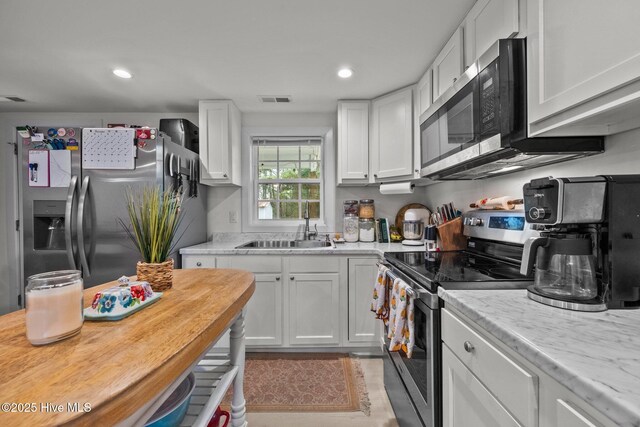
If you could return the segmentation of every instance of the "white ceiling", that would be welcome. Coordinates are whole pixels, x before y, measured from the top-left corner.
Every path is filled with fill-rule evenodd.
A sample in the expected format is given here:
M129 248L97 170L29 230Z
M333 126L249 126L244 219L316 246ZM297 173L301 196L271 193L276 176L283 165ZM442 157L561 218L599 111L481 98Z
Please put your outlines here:
M38 111L109 112L197 112L197 99L233 99L243 112L333 112L338 99L368 99L416 82L458 25L475 0L103 0L0 0L0 94L25 98L27 103L0 102L0 112ZM291 95L293 104L261 104L257 95ZM113 76L111 72L114 67L126 68L135 75L129 82ZM335 72L342 66L352 66L355 75L349 80L338 79Z

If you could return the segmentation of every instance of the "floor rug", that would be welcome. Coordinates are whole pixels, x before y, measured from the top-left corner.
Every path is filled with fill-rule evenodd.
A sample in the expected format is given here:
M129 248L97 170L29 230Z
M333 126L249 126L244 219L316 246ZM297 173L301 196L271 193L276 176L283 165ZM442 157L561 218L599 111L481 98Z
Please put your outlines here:
M369 416L370 404L362 370L358 360L342 353L247 353L245 366L244 391L248 412L350 412L361 411ZM231 389L222 401L227 410L231 401Z

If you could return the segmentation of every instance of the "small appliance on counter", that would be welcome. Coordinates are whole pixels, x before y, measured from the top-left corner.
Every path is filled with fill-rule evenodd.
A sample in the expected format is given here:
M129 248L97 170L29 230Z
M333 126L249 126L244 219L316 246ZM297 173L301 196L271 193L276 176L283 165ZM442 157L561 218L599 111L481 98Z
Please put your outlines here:
M571 178L554 178L550 177L535 179L523 186L526 218L529 223L538 224L541 236L532 238L526 242L522 259L521 273L526 275L531 273L535 264L534 284L528 288L528 297L546 305L579 311L603 311L609 308L640 308L640 264L637 259L640 254L640 175L606 176Z
M404 237L402 244L409 246L420 246L424 244L425 226L428 224L430 213L427 209L409 209L405 212L402 224L402 233Z

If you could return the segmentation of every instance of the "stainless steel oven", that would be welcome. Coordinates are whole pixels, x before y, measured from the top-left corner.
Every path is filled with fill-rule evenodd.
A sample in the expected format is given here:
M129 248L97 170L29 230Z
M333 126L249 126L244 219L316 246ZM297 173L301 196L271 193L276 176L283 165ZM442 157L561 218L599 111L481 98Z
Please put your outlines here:
M411 286L414 300L414 328L415 342L412 358L408 359L403 352L388 352L389 342L387 336L388 330L385 326L384 343L384 378L385 386L398 421L401 426L427 426L432 427L439 426L441 418L440 413L441 404L439 394L441 381L440 377L439 344L440 319L437 295L425 289L415 281L402 273L396 268L387 264L390 269L390 275L392 279L399 277Z
M525 221L525 214L521 211L470 211L463 215L464 233L468 238L467 250L429 253L421 252L386 252L383 261L390 269L392 279L399 278L407 283L413 289L409 296L414 298L415 345L412 358L408 359L403 352L388 352L389 340L384 339L384 380L386 389L400 427L424 426L438 427L442 424L440 314L441 307L437 294L438 288L453 289L524 289L532 283L532 276L524 276L519 273L524 241L540 234Z

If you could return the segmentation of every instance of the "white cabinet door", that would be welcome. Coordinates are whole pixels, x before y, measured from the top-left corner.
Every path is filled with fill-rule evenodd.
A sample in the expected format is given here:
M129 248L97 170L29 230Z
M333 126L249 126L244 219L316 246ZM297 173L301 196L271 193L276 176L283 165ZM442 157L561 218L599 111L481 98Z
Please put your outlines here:
M473 63L495 43L502 38L509 38L515 35L519 32L519 17L518 0L478 0L468 14L463 24L464 28L465 69Z
M443 427L460 427L464 426L485 427L517 427L521 426L472 373L454 354L447 345L443 345L442 353Z
M380 321L376 319L374 314L371 310L371 304L374 284L377 277L377 270L376 259L348 259L348 308L349 312L348 319L348 341L353 343L370 342L374 344L378 342L379 338L379 331L378 324Z
M616 122L617 118L605 114L640 96L640 90L635 84L632 93L621 86L638 80L640 73L640 39L638 35L637 26L640 21L640 3L636 0L619 0L610 4L597 1L571 0L528 0L527 5L528 112L531 135L569 125L577 120L588 119L591 133L607 134L608 124ZM558 120L552 120L547 124L540 122L557 114L561 114Z
M212 255L182 255L182 268L216 268L216 257Z
M281 274L255 274L256 287L254 293L246 306L245 323L245 338L247 346L257 346L282 345L283 290Z
M446 90L450 88L463 72L463 28L459 28L453 35L436 58L432 66L433 70L433 99L434 101L442 95Z
M240 185L241 179L240 137L241 125L240 112L232 101L199 101L199 123L201 171L201 183L211 185Z
M290 345L326 344L339 345L340 339L339 329L340 323L339 273L315 273L313 274L291 274L289 278L289 317Z
M416 89L416 96L415 103L417 107L416 116L416 122L419 122L419 118L429 107L432 103L432 76L433 72L432 68L429 68L422 77L418 83Z
M413 173L413 141L412 134L413 130L412 95L412 88L407 88L374 100L372 104L373 111L372 124L372 136L371 147L373 182L386 178L411 177Z
M338 107L338 184L359 182L366 183L368 180L369 166L369 158L368 154L369 146L369 101L339 101Z

